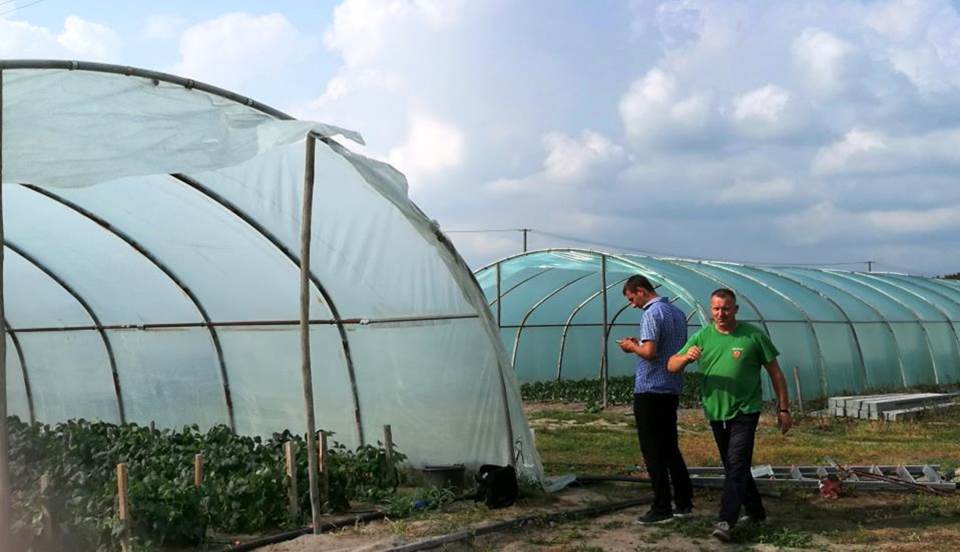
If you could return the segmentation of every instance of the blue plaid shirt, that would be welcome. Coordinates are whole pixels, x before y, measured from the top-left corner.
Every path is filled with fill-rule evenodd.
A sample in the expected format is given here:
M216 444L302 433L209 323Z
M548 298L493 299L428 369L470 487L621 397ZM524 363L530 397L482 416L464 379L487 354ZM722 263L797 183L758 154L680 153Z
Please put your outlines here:
M667 371L667 360L682 348L687 339L687 329L686 318L683 312L672 304L664 297L658 297L645 304L641 325L640 341L656 341L656 357L651 362L639 356L635 367L635 393L681 394L683 386L683 378L681 373L672 374Z

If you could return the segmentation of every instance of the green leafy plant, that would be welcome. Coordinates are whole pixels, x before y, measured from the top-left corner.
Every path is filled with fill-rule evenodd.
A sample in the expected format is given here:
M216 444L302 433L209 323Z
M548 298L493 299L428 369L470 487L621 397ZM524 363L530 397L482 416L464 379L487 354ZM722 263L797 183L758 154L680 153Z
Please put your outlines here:
M597 379L584 379L580 380L555 380L525 383L521 387L522 400L541 402L579 402L586 403L587 412L597 411L602 401L602 388L601 381ZM632 404L634 392L634 378L630 376L609 378L607 388L608 404L619 405ZM681 406L688 407L699 407L702 377L698 372L685 372L683 376L684 380L684 388L680 398Z

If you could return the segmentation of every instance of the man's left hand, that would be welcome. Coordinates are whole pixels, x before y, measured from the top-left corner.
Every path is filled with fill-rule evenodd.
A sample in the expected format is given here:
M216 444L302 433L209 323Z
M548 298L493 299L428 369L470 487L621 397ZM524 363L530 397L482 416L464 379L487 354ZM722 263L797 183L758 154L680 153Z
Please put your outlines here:
M789 431L793 424L792 415L788 412L778 412L778 426L782 434L785 434Z

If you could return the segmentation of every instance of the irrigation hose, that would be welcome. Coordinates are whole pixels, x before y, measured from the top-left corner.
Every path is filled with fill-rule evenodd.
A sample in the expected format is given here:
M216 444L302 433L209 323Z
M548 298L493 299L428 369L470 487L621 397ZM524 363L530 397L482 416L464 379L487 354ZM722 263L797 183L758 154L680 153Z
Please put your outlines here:
M475 537L522 527L533 523L541 524L553 522L562 522L585 517L593 517L620 510L651 503L654 495L650 494L639 498L560 512L544 513L520 517L453 533L418 542L400 546L388 549L388 552L414 552L436 548L448 544L469 539Z

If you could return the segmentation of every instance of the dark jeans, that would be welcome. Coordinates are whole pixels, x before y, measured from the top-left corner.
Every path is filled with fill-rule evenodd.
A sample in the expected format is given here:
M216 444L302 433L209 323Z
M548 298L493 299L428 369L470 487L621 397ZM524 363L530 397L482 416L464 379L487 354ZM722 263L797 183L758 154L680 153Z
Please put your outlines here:
M710 422L725 470L725 480L721 500L720 521L725 521L732 527L736 524L742 505L748 514L755 518L764 519L766 515L761 498L751 473L752 457L756 431L760 413L742 414L724 422Z
M678 396L670 394L641 393L634 395L634 414L640 446L652 484L655 497L652 510L659 513L672 513L671 500L671 480L677 508L692 508L692 487L688 471L678 446L677 420Z

